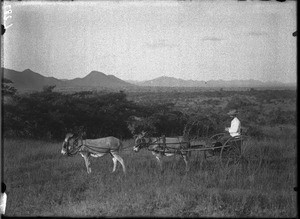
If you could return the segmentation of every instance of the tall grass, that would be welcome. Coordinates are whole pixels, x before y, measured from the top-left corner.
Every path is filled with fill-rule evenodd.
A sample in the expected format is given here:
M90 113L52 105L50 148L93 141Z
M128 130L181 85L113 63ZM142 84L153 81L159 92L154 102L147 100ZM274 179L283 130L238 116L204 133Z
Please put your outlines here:
M121 153L128 171L125 177L119 164L115 173L111 173L113 164L110 155L100 158L91 158L92 174L87 174L82 156L65 157L60 154L61 143L52 143L40 141L20 140L13 140L5 139L4 144L4 180L7 185L8 200L6 214L10 216L68 216L72 217L81 216L159 216L194 217L216 216L255 217L296 217L296 195L293 189L296 185L295 143L295 139L251 141L251 144L262 148L263 158L262 166L256 174L251 175L242 171L225 171L220 168L217 160L202 162L203 157L200 152L192 152L190 173L185 174L183 160L179 157L168 158L163 162L164 173L160 172L155 159L152 154L147 151L135 153L127 147L133 144L132 140L124 142L126 149Z

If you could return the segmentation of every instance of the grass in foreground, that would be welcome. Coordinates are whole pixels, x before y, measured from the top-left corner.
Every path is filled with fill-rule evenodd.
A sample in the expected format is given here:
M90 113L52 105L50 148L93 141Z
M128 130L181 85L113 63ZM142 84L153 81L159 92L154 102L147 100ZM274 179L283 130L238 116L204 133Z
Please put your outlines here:
M81 216L157 216L196 217L212 216L259 217L296 217L296 195L293 189L296 184L296 168L294 139L280 141L267 140L261 141L252 141L251 144L263 147L263 162L259 172L252 176L239 170L228 172L221 170L218 164L214 161L201 162L202 156L198 152L192 153L191 164L191 169L188 174L184 174L184 162L178 157L167 158L164 163L164 174L160 173L155 158L147 151L142 151L138 153L128 150L121 152L127 167L127 175L124 176L119 163L116 173L111 173L113 164L110 156L91 159L92 173L87 175L84 162L81 156L65 157L60 154L61 143L50 143L41 141L19 140L4 140L4 180L7 185L8 202L6 212L8 216L68 216L72 217ZM133 141L128 141L123 144L127 147Z

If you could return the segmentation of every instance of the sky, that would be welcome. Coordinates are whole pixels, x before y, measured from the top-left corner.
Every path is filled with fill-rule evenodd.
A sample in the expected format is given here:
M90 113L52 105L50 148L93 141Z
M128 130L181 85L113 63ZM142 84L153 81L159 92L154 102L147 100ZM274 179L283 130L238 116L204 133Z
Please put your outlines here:
M274 1L250 1L242 2L225 1L164 1L140 2L118 1L108 2L104 1L66 2L5 2L12 9L11 18L5 22L12 25L3 36L4 48L4 67L19 71L30 69L45 76L50 76L62 79L82 78L92 71L99 71L109 75L114 75L123 80L149 80L162 76L166 76L190 80L246 80L251 79L265 81L296 82L296 38L291 35L296 31L296 1L288 1L283 3Z

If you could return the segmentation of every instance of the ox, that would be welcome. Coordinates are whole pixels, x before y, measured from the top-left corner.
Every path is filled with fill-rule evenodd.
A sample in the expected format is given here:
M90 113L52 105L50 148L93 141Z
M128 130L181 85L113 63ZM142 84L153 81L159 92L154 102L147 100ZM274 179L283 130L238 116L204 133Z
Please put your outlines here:
M120 157L119 152L122 148L122 142L117 138L113 137L109 137L94 139L87 139L83 140L82 136L77 134L67 133L65 139L63 143L61 152L64 156L66 153L69 157L80 153L84 159L88 174L91 173L90 161L89 160L90 156L95 157L101 157L109 153L112 157L113 163L113 173L116 169L117 163L118 161L122 166L124 174L126 173L126 170L123 159Z
M189 169L188 160L190 153L188 150L183 150L190 148L190 144L187 140L186 142L183 136L173 137L145 137L146 132L142 132L142 133L137 135L135 139L135 145L132 149L136 152L143 148L147 148L154 155L158 162L161 170L162 172L162 160L163 156L172 156L176 154L180 154L184 160L186 168L185 169L186 173Z

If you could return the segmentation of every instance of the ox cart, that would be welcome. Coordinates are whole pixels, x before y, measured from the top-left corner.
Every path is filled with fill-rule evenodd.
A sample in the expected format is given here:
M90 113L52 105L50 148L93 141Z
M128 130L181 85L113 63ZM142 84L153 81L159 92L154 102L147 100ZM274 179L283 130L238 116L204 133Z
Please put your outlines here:
M240 135L235 137L231 137L226 140L222 142L221 140L225 133L220 133L212 136L208 138L198 138L187 140L183 140L179 142L171 143L166 141L164 136L157 138L158 140L152 143L158 145L155 147L151 147L151 142L147 149L150 151L163 154L184 154L189 153L195 151L199 151L204 153L204 157L206 161L213 160L217 160L221 167L221 168L226 169L231 168L235 166L243 166L243 171L247 171L248 173L253 174L258 171L261 165L262 160L262 156L261 149L254 144L249 141L251 137L244 135Z

